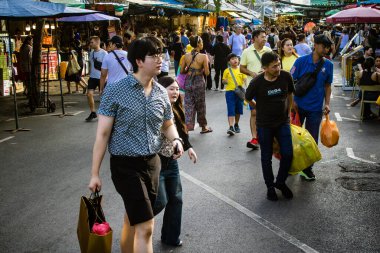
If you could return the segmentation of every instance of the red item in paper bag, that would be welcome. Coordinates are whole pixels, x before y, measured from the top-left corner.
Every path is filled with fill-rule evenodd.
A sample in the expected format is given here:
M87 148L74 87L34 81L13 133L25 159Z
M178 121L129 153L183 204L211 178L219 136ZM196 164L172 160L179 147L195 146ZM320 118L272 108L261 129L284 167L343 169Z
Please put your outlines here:
M105 222L101 222L103 223L94 223L93 227L92 228L92 232L95 234L102 236L106 235L111 229L110 228L109 223Z

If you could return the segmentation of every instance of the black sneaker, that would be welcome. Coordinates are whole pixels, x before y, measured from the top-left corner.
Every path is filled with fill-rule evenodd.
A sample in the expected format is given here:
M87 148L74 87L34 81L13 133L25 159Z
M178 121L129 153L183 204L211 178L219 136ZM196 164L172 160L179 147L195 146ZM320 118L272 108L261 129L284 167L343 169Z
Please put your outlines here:
M91 112L90 114L85 120L89 122L89 121L93 121L92 120L97 118L97 114L95 112Z
M227 135L228 134L231 136L235 134L235 130L231 125L230 127L227 131Z
M308 169L305 169L299 173L301 177L302 178L306 180L307 181L314 181L316 179L314 174L311 168L306 168Z
M267 190L267 199L272 201L276 201L278 200L278 196L277 195L274 187L269 187Z
M281 191L283 195L286 199L291 199L293 198L293 194L291 190L289 189L285 183L283 184L275 184L275 187Z
M234 126L234 130L236 133L240 133L240 128L238 124L235 124Z

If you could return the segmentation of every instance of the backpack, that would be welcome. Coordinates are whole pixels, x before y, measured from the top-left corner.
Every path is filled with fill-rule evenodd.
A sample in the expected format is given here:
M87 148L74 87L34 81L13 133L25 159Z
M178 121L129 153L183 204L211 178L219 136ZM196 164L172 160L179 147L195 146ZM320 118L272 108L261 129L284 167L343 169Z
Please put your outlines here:
M268 40L267 41L270 45L272 49L275 47L274 39L274 35L268 35Z

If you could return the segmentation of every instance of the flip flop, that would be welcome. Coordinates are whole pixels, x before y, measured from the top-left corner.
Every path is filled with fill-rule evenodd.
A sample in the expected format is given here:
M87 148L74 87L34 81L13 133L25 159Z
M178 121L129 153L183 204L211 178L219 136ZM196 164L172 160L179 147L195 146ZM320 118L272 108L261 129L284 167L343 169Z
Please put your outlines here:
M209 127L206 129L201 131L200 134L204 134L213 132L213 128L212 130L211 127Z

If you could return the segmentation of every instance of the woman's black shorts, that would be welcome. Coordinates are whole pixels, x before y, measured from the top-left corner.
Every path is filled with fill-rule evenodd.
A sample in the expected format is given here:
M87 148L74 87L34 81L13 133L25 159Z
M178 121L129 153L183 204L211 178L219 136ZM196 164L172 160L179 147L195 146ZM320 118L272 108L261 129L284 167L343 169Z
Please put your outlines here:
M157 195L160 169L161 165L159 156L155 155L140 157L117 156L111 155L111 160L110 158L112 180L118 193L120 194L124 202L124 204L129 220L131 226L147 221L153 218L153 208Z

